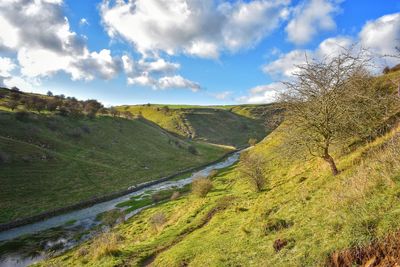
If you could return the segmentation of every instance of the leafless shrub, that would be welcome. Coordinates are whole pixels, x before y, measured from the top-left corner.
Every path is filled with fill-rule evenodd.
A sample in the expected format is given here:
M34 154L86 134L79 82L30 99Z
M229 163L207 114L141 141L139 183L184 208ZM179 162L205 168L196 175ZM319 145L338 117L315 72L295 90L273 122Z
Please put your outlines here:
M165 214L162 212L158 212L151 216L150 221L151 226L158 231L166 222L167 220Z
M178 191L174 191L176 192L173 192L172 196L171 194L170 200L175 200L179 198L180 197L180 193Z
M212 182L210 179L203 177L201 177L194 180L193 179L192 186L192 192L199 197L205 197L211 190L213 186L212 187Z
M118 238L116 234L112 233L104 233L94 239L93 243L91 244L92 254L94 259L99 259L105 256L110 256L117 255L120 251L118 248Z
M240 177L245 179L252 185L253 189L257 192L261 191L266 186L267 182L265 168L265 158L261 154L245 152L241 154L238 170Z

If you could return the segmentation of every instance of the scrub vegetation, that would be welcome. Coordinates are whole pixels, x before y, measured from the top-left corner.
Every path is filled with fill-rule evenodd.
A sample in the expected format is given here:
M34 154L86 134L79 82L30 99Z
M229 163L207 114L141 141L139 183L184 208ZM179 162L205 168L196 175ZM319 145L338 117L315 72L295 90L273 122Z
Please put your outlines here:
M229 146L221 140L214 139L217 144L211 144L207 138L190 139L185 136L178 135L143 117L128 111L120 112L115 108L106 108L95 100L79 101L73 97L55 96L50 92L46 95L24 93L15 88L10 89L2 88L0 94L0 224L70 205L96 197L103 196L148 181L154 180L216 160L237 146L242 146L250 136L264 137L265 133L264 127L256 120L234 115L228 111L222 110L223 114L230 118L233 126L235 119L240 124L244 119L249 126L230 139ZM224 127L225 116L215 116L214 111L203 107L201 116L204 121L198 128L216 129ZM222 137L227 133L215 134ZM206 132L210 130L199 130Z
M84 266L326 266L390 266L400 262L398 251L399 243L398 232L400 228L399 212L400 208L400 128L398 121L400 106L397 96L397 85L391 81L400 78L398 70L378 77L368 77L368 87L363 89L379 92L384 89L386 96L395 100L392 109L381 118L382 123L370 128L363 128L362 135L349 136L329 145L329 155L335 160L336 174L324 157L310 157L307 146L298 146L288 151L288 143L293 134L293 123L285 119L277 129L243 155L238 164L221 170L210 179L212 186L201 198L196 194L187 194L175 200L164 202L147 209L112 229L112 233L122 238L114 244L119 254L104 254L100 257L94 257L98 248L94 241L89 241L63 255L42 262L37 266L55 266L59 265ZM249 173L251 163L262 167L254 173ZM256 182L264 178L263 186L257 189L253 177L257 177ZM85 256L80 255L79 251L83 248L90 252ZM291 111L286 109L287 119Z

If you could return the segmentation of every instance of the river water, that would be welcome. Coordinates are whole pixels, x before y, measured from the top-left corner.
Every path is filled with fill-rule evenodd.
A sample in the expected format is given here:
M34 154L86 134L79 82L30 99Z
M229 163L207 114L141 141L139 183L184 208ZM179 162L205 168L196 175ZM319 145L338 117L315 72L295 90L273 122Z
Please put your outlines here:
M45 220L0 232L0 241L11 240L24 235L33 234L52 228L62 226L74 220L73 226L69 226L78 229L90 229L94 226L99 223L96 219L96 216L101 213L115 209L117 204L128 200L135 196L139 196L151 191L152 193L173 188L180 188L192 182L196 177L207 176L214 170L216 170L231 166L238 161L240 152L236 152L220 162L210 165L199 171L192 173L189 177L182 179L162 182L158 184L146 187L135 192L104 202L96 204L90 207L74 211L46 219ZM26 266L42 259L47 255L42 254L27 258L16 253L11 255L0 255L0 267L7 266ZM126 215L126 219L138 213L141 209L131 212ZM76 244L76 243L64 246L64 247L69 248Z

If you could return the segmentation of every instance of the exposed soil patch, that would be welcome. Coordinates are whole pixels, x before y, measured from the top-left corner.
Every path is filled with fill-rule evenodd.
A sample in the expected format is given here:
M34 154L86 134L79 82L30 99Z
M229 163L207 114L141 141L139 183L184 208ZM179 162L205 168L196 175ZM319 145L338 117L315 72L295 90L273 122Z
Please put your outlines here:
M373 267L400 266L400 231L389 235L383 239L377 240L366 246L350 248L342 251L332 253L328 259L326 265L328 267L345 267L358 266Z

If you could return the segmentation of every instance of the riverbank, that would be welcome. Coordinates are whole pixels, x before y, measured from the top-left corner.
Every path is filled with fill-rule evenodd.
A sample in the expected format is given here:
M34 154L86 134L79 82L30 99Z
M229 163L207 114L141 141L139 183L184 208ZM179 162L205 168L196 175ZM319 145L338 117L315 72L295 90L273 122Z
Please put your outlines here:
M200 170L224 160L233 154L244 148L243 146L242 148L231 151L225 154L221 157L213 161L199 166L186 169L165 177L152 181L133 186L125 190L119 191L106 195L86 200L75 204L45 212L36 215L6 223L0 224L0 232L8 230L37 222L66 213L76 210L86 208L99 203L104 202L144 189L144 188L159 184L166 181L171 180L179 176Z

